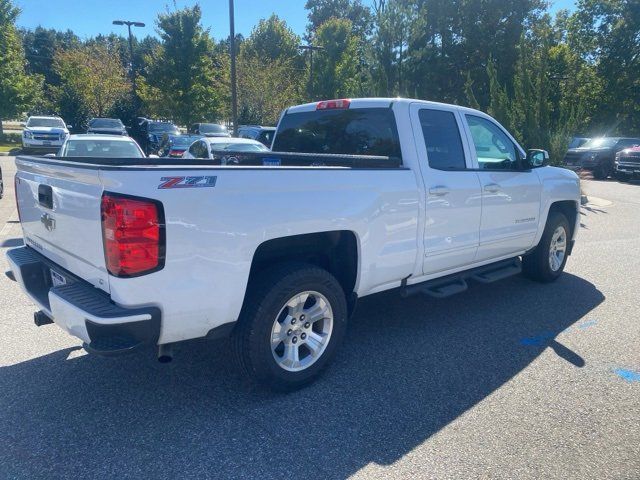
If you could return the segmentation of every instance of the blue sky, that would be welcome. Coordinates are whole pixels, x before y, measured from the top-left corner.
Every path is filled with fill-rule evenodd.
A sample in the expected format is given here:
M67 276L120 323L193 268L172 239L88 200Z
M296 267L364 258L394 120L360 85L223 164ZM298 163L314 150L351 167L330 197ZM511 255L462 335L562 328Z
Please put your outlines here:
M94 36L100 33L107 34L111 32L125 33L125 27L117 27L110 24L113 19L129 19L146 23L146 28L136 28L136 35L154 34L154 21L158 13L173 7L173 0L15 0L16 4L23 10L17 25L28 28L34 28L39 25L60 30L71 29L82 38ZM235 0L236 31L246 36L260 19L275 13L285 20L296 33L300 34L304 33L306 22L305 0ZM211 29L212 35L218 39L228 36L228 0L199 0L203 13L203 24ZM552 9L566 8L573 9L575 0L556 0ZM178 7L195 4L195 0L176 0Z

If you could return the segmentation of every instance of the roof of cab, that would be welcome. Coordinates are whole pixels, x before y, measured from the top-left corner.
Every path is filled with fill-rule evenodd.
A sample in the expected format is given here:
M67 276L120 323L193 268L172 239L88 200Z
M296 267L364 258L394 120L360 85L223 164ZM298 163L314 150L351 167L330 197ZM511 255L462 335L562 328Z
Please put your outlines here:
M470 108L457 105L443 103L418 99L395 97L397 98L386 97L381 98L353 98L349 99L350 102L349 109L360 108L389 108L396 104L406 104L419 103L424 105L453 107L469 113L479 113L486 116L483 112ZM293 106L287 109L286 113L295 113L313 111L317 109L319 101Z

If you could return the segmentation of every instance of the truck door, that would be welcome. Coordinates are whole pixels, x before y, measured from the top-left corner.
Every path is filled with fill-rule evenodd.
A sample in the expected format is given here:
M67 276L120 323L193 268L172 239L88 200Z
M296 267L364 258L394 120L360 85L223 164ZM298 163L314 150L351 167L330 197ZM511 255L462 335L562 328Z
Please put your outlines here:
M482 187L482 212L480 230L480 244L476 261L482 261L517 254L531 248L538 229L541 197L541 183L537 174L523 161L524 153L508 134L492 119L472 114L464 114L465 120L473 146L472 152Z
M481 190L477 172L471 170L471 157L466 137L461 134L461 118L456 108L443 105L434 106L416 103L411 105L411 115L420 167L424 182L426 198L426 218L423 238L425 255L423 265L423 274L429 275L467 265L474 261L479 244L479 236L481 212Z

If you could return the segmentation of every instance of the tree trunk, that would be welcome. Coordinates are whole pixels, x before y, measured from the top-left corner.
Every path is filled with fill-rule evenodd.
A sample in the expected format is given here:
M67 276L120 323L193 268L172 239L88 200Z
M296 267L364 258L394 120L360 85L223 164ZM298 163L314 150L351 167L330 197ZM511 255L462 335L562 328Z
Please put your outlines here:
M0 135L3 135L4 132L3 131L2 118L0 118Z

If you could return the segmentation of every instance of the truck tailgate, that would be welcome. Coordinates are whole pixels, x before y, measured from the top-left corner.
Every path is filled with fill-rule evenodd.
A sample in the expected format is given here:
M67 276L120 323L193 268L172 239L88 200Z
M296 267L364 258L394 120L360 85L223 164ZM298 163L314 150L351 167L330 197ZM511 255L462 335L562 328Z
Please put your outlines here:
M16 162L18 171L16 175L16 195L21 223L26 244L58 265L104 291L109 293L109 281L105 263L102 237L100 204L103 190L98 169L75 168L68 163L44 162L26 157L17 157ZM53 282L64 282L64 274L59 275Z

